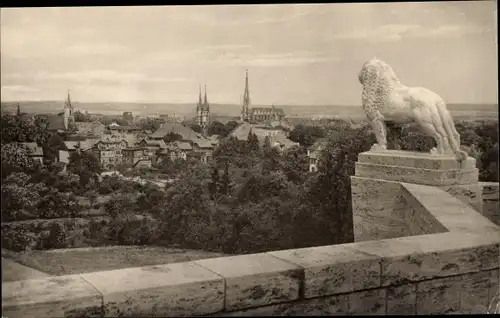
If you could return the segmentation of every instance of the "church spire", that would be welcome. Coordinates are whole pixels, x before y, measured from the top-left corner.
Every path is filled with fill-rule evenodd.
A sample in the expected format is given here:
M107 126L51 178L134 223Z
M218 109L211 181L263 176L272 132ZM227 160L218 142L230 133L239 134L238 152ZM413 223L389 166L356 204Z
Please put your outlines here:
M201 83L199 86L199 103L201 106L202 102L202 98L201 87Z
M243 97L243 101L241 119L242 121L250 119L249 118L249 108L248 110L250 103L249 87L248 82L248 69L246 69L245 85L245 89Z
M207 105L208 104L207 97L207 88L205 84L205 91L204 100L204 104Z

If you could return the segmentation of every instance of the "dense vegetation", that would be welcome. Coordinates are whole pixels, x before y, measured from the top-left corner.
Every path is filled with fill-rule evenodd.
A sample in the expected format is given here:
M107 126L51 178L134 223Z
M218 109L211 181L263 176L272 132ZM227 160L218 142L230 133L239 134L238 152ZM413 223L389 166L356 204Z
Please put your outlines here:
M176 180L164 188L151 184L142 185L116 177L97 177L101 170L96 158L88 153L70 155L70 162L64 171L61 165L51 162L48 155L47 165L42 167L32 162L18 141L36 141L49 150L60 146L61 142L55 135L42 138L28 128L18 129L19 137L10 131L5 140L2 131L2 213L3 229L2 242L6 248L18 250L114 244L176 244L184 247L229 253L248 253L270 250L343 243L353 241L350 183L358 153L369 149L375 141L369 127L352 128L347 123L337 120L325 126L296 126L289 137L301 144L281 154L266 139L263 145L252 132L245 141L230 137L224 139L213 154L214 160L207 165L194 161L165 162L155 168L157 172ZM457 123L463 144L470 146L470 154L476 157L482 181L498 181L498 126L496 122ZM434 141L404 127L390 127L391 144L401 149L429 150ZM327 138L327 146L320 159L318 173L309 173L305 149L320 138ZM225 125L213 123L208 129L227 137L231 122ZM178 136L172 135L167 138L175 140Z

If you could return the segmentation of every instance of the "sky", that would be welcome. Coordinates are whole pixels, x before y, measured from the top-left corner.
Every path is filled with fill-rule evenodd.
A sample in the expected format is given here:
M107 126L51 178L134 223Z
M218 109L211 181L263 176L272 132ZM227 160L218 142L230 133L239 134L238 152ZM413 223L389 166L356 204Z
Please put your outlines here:
M497 103L498 96L497 85L498 78L496 5L494 1L444 2L240 5L40 8L2 8L0 12L1 100L63 100L69 89L74 100L85 102L197 102L200 87L206 85L209 102L240 104L244 90L245 69L248 69L252 105L360 105L361 88L357 76L364 62L373 57L377 57L392 66L404 84L410 86L424 86L440 94L446 101L456 103Z

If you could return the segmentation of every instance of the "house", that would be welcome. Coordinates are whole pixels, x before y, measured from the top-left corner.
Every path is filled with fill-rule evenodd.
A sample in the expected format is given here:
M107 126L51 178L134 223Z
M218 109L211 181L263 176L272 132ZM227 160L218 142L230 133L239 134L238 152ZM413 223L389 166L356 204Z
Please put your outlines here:
M281 151L283 151L298 144L294 142L287 138L287 132L282 129L278 127L273 127L269 125L255 124L244 122L233 130L229 135L235 137L239 140L247 140L250 132L256 135L260 143L264 143L266 137L269 137L271 144L271 146L276 147Z
M95 145L96 153L98 158L100 162L103 167L108 168L121 163L122 159L122 149L127 148L127 143L124 139L119 136L113 135L104 135Z
M154 156L157 152L167 148L167 144L162 140L143 139L137 143L137 146L146 149L147 153L150 158Z
M43 149L35 142L24 142L20 144L22 145L26 148L28 153L28 157L40 163L41 164L43 164Z
M75 125L78 132L78 134L82 135L99 136L103 134L106 129L105 125L99 122L76 122Z
M207 152L199 151L194 151L187 153L187 158L192 159L194 159L206 164L209 160L210 156Z
M326 148L327 143L327 139L318 139L312 146L307 149L307 156L309 159L309 172L314 172L318 171L318 165L319 157L321 154L322 150Z
M122 163L129 165L133 167L151 167L151 160L148 154L147 149L140 147L129 147L122 149Z
M142 131L141 127L133 125L128 125L124 126L117 126L112 129L122 133L137 133Z

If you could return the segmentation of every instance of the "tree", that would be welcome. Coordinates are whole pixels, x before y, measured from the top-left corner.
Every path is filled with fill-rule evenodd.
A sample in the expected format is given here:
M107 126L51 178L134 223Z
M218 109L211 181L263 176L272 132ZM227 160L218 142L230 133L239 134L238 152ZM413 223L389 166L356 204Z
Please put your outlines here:
M33 183L29 182L30 178L26 173L21 172L17 172L11 174L4 179L2 187L2 200L1 204L2 208L2 221L18 221L34 217L36 207L42 198L39 193L45 191L46 187L40 183Z
M233 187L233 183L230 172L229 171L229 163L226 162L224 169L224 173L220 181L220 192L224 195L229 195L232 193Z
M77 122L89 122L90 120L89 115L81 112L79 111L75 111L73 114L76 123Z
M222 136L220 137L225 137L227 136L239 125L238 122L234 121L229 121L225 126L225 134Z
M72 173L77 174L80 178L80 186L85 187L88 183L92 179L97 182L98 180L98 176L102 171L99 161L93 153L89 152L81 152L77 151L71 153L69 157L69 162L67 166L67 170Z
M48 237L44 245L44 247L57 249L58 248L63 248L67 247L68 241L66 230L62 224L58 222L53 222L50 228L49 236Z
M283 171L287 177L288 181L292 182L296 184L302 183L305 180L309 162L305 149L301 147L294 146L285 152L283 158L283 163L282 167Z
M218 135L222 137L225 137L226 135L226 126L220 122L218 121L214 121L210 123L207 128L208 135Z
M299 124L290 132L289 137L290 140L300 143L301 146L307 148L314 144L314 142L320 138L325 137L325 133L321 127L313 126L306 126Z
M6 144L2 144L1 149L1 160L2 168L1 175L2 179L5 178L14 172L25 172L29 174L34 172L37 168L37 164L28 156L28 149L21 144L17 143L8 143Z
M250 153L258 153L260 150L260 146L259 141L257 135L252 132L252 130L250 130L247 139L247 146Z
M198 133L202 133L202 127L199 125L195 123L192 123L190 126L190 128L194 131Z
M168 134L163 137L164 142L167 143L168 143L176 141L180 141L184 138L181 135L173 132L169 132Z
M219 175L219 171L217 167L218 166L214 166L212 171L211 180L211 181L208 186L209 193L212 200L215 200L219 194L220 193L219 188L220 179Z
M47 142L43 147L44 157L45 160L49 162L56 162L59 157L59 151L61 150L66 151L68 150L64 142L64 139L57 133L53 133L50 137Z

